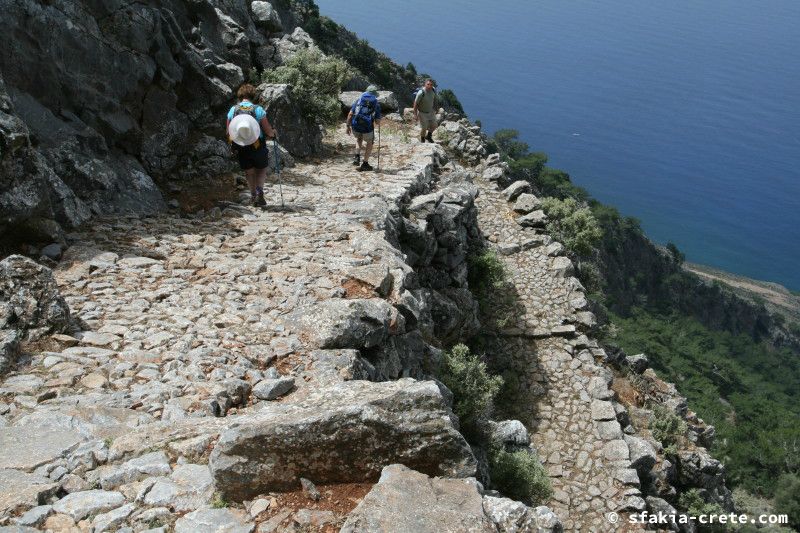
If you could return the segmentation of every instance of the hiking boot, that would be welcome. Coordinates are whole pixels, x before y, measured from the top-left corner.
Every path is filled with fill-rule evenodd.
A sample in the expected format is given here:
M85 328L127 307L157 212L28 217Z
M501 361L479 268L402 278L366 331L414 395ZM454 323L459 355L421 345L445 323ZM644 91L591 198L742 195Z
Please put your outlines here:
M263 192L259 192L256 196L255 200L254 201L254 206L259 207L264 207L267 205L264 196Z
M430 131L427 135L426 140L430 143L435 143L435 142L432 137L432 133Z
M359 166L361 162L361 158L360 154L356 154L354 157L353 161L353 165L355 166Z
M251 206L256 207L258 207L257 198L259 198L255 195L251 195L251 201L250 199Z
M360 166L357 171L372 171L373 167L366 161L364 161Z

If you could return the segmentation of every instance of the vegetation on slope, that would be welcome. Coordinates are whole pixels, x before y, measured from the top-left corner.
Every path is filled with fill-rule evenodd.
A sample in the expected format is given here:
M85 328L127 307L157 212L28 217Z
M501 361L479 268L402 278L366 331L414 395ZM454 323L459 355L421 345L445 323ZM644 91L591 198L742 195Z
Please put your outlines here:
M310 49L301 51L294 55L283 64L274 69L264 71L261 77L262 82L290 84L304 117L327 124L334 123L341 115L341 106L338 97L344 84L352 75L351 67L343 60L335 57L325 57L317 50Z
M569 247L579 276L596 304L595 310L606 326L606 340L632 353L645 352L660 375L676 384L679 391L689 399L692 409L717 428L717 441L712 452L726 463L732 485L760 495L776 498L779 478L800 473L800 353L789 341L783 346L770 335L779 324L763 308L740 300L721 284L705 283L682 269L683 254L672 244L665 251L653 245L643 233L638 221L594 200L583 189L574 185L567 173L547 166L547 155L530 151L515 130L498 130L493 140L515 179L528 179L558 221L588 208L592 217L550 228L561 241L574 243Z

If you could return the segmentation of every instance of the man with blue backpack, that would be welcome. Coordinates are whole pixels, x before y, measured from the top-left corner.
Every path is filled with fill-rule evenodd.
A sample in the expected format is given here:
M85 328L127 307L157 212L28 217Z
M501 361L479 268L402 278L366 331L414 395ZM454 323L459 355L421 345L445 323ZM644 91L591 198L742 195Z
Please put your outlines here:
M376 125L380 129L381 113L380 105L377 99L378 91L376 86L370 85L367 89L353 104L347 118L347 133L355 136L357 144L357 151L354 157L353 165L358 166L358 171L370 171L374 168L369 164L369 159L374 143L374 130ZM361 158L362 143L365 142L363 162Z

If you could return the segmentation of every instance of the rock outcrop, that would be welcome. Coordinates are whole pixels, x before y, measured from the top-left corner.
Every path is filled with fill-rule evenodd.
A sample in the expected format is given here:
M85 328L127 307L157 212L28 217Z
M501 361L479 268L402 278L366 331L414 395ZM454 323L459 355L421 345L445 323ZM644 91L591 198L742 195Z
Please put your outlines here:
M292 4L172 0L151 5L116 0L100 3L71 0L59 4L3 1L0 31L14 40L14 53L0 56L0 229L15 231L24 241L54 241L53 237L41 238L31 226L39 219L56 221L64 227L75 227L95 215L111 213L153 214L167 207L155 182L218 176L233 167L228 149L221 136L223 116L234 100L234 92L252 69L276 67L298 50L314 44L300 27ZM321 148L318 125L298 119L295 106L286 89L268 91L270 118L275 118L291 152L302 157Z
M426 474L465 478L475 473L475 460L464 438L456 431L441 393L435 383L401 380L387 383L348 382L313 392L300 403L270 405L222 433L210 457L209 465L218 491L229 501L242 501L263 493L296 488L301 476L322 483L366 481L376 478L384 466L400 462Z
M68 306L60 292L50 269L22 256L13 255L0 262L0 374L7 370L17 357L20 341L24 339L37 340L46 334L64 331L70 324L70 314Z

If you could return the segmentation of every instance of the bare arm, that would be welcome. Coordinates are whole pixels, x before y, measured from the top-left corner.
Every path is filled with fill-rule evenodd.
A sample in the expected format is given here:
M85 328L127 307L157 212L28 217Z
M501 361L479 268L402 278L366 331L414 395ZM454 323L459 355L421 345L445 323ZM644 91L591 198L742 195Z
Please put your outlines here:
M346 130L349 135L351 132L351 125L353 116L353 112L351 108L351 111L347 114L346 125Z
M262 130L267 138L276 138L276 131L272 127L269 122L266 116L261 119L260 124Z

